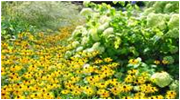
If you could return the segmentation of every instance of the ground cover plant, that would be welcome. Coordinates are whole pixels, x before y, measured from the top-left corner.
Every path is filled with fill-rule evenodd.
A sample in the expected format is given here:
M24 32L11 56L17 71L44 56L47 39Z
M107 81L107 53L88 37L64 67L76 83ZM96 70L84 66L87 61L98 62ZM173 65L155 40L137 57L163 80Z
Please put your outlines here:
M44 34L44 32L37 32L34 35L31 31L19 32L15 33L17 38L10 39L6 39L1 42L1 98L4 99L100 99L98 98L105 99L178 99L179 89L179 6L179 2L171 1L144 2L146 6L142 8L138 7L135 2L123 2L125 1L112 2L115 4L120 3L121 7L117 9L105 3L97 4L85 1L83 2L84 8L80 11L80 16L84 16L86 21L75 28L70 26L66 27L61 27L60 31L56 32L52 31L48 34ZM2 24L6 25L5 20ZM5 29L0 32L6 31Z

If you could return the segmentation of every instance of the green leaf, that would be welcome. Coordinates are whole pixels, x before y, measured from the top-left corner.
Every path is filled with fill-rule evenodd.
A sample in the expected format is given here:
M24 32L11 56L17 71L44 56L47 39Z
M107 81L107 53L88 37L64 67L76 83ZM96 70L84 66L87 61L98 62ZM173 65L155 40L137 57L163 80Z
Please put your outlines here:
M117 4L119 2L117 1L113 1L112 0L113 4Z
M175 63L174 62L174 58L171 56L166 56L162 59L169 62L169 64Z
M121 38L120 37L116 37L116 42L115 40L114 45L115 49L118 49L121 43Z
M169 48L170 48L169 51L173 54L178 52L178 47L176 46L170 45Z

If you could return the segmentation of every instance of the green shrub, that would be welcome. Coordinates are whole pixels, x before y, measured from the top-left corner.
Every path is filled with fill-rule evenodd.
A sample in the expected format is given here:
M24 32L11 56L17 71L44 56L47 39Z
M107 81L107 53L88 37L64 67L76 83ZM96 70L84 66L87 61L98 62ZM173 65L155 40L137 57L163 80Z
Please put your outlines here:
M111 57L115 60L121 59L121 63L127 63L127 58L134 58L141 57L143 61L149 64L153 64L153 61L158 60L162 61L161 65L158 66L164 66L155 68L158 72L164 70L169 72L169 73L177 78L176 75L179 71L179 67L177 66L178 60L178 41L179 35L178 37L179 29L179 17L176 11L178 8L173 10L171 13L169 11L167 14L164 12L162 13L155 11L154 5L156 5L159 3L166 5L167 3L177 5L176 2L155 2L153 6L152 12L145 14L144 10L139 9L136 5L129 4L125 7L126 11L117 10L109 5L106 4L98 5L91 3L85 5L90 7L84 9L80 12L87 18L87 23L83 25L78 27L73 33L74 35L69 39L75 41L79 41L80 45L84 48L84 52L88 52L90 53L97 50L101 53L100 57ZM77 47L74 47L71 52L71 54L75 54L77 52L74 50ZM93 48L93 46L98 43L98 45L96 49ZM164 57L168 57L168 59L164 59ZM70 47L73 44L69 44ZM176 68L172 68L173 65ZM153 12L158 12L154 14ZM172 61L169 61L169 57L170 59ZM172 69L177 69L175 70Z
M151 12L156 13L170 13L168 14L173 13L179 13L179 2L177 1L161 1L157 2L149 1L150 2L146 2L146 8L147 6L146 11L148 11L144 13L148 13L147 14Z
M2 40L6 39L10 39L14 38L13 39L17 38L17 34L23 32L29 32L33 33L35 32L37 28L34 26L27 24L29 23L24 23L24 21L20 20L16 20L18 19L14 20L13 18L6 18L2 16L1 19L1 32Z

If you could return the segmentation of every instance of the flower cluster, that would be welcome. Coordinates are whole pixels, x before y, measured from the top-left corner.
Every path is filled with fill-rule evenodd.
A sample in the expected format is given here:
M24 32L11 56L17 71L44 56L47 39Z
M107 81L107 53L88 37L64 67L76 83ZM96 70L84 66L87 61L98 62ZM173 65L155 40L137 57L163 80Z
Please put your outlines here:
M150 79L150 75L148 72L144 72L140 73L138 69L132 69L128 70L124 77L118 76L116 75L119 73L118 69L121 69L122 65L118 62L109 57L103 58L98 56L99 52L95 51L91 53L83 52L81 51L76 53L80 56L74 56L69 59L64 58L65 52L71 49L71 47L66 47L59 44L59 40L61 39L61 35L57 34L45 36L42 32L36 35L38 36L34 36L29 33L22 33L17 40L8 42L1 42L2 49L2 53L1 60L2 58L1 76L2 80L1 95L2 99L51 99L58 98L56 99L65 98L94 98L115 99L113 98L142 99L152 98L154 99L171 98L175 98L177 93L172 90L168 90L166 94L161 94L158 86L153 84ZM129 63L132 64L136 64L140 61L136 60L130 60Z

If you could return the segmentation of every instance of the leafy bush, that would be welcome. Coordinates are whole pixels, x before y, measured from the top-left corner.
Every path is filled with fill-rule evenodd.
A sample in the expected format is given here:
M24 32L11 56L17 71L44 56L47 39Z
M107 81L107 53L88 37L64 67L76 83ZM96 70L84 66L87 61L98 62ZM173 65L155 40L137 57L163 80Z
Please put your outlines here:
M78 42L77 46L72 46L71 55L75 55L77 56L76 52L76 48L83 47L83 52L88 52L99 51L102 57L111 57L118 61L120 57L122 63L127 63L127 59L126 61L125 58L134 58L141 57L146 63L151 64L156 60L162 61L162 65L160 64L159 66L165 66L160 68L158 67L156 71L165 70L169 72L176 78L178 78L177 74L179 69L178 64L178 41L179 35L178 37L179 29L179 15L173 12L179 8L174 9L171 14L157 13L150 13L146 14L139 8L133 4L128 4L126 7L126 11L117 10L109 5L106 4L98 5L91 3L87 4L85 5L91 8L84 8L81 12L87 19L87 23L82 26L77 27L72 36L69 40ZM163 2L163 4L173 4L177 5L176 2ZM171 61L163 59L167 56L171 57ZM155 5L162 2L154 2ZM171 71L176 68L176 71ZM67 58L71 56L68 54ZM68 46L71 47L72 43ZM95 47L94 49L94 45L98 45ZM169 67L174 66L175 68ZM152 8L155 9L157 8Z
M149 7L145 9L144 15L146 16L147 22L150 25L148 26L152 31L156 32L156 35L151 38L153 40L154 38L154 44L153 48L155 48L157 49L153 52L157 52L159 53L155 55L158 56L156 55L160 56L158 58L165 62L166 61L168 61L168 65L165 68L167 71L171 73L174 77L179 78L178 74L179 72L179 50L179 10L179 2L171 2L173 1L166 2L160 1L162 2L150 2L152 5L152 7ZM156 25L155 23L156 21ZM158 48L156 48L157 46ZM158 46L159 44L159 47Z
M2 17L1 20L1 35L3 40L6 39L11 39L9 38L13 39L11 38L15 39L17 37L18 33L25 32L29 32L33 33L38 29L34 26L30 25L26 23L23 22L25 21L17 20L18 19L14 20L13 18L8 18Z
M153 2L149 1L150 2L146 2L146 7L149 7L147 8L146 8L146 12L144 13L148 13L147 14L151 12L156 13L170 13L168 14L173 13L179 13L179 2L177 1L168 1L164 2L164 1L157 2Z

